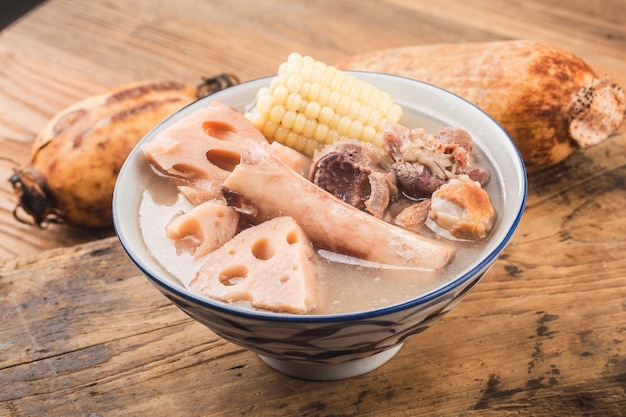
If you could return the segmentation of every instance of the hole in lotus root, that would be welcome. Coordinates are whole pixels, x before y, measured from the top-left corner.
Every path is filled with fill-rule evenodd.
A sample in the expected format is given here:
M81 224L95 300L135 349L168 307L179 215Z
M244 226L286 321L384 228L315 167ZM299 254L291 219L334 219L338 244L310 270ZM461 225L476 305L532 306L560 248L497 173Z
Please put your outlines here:
M248 269L243 265L236 265L223 270L221 270L219 278L220 282L225 286L232 286L236 285L241 282L246 278L248 273Z
M214 138L222 140L228 140L237 134L237 129L231 124L219 121L206 121L201 125L206 134Z
M299 240L297 232L295 230L291 230L286 236L286 239L287 243L291 245L297 243Z
M223 149L212 149L206 152L206 156L207 160L214 165L226 171L232 172L237 165L239 164L240 160L240 154L238 153Z
M251 248L251 252L257 259L262 260L268 260L274 256L274 251L268 238L262 238L253 243Z

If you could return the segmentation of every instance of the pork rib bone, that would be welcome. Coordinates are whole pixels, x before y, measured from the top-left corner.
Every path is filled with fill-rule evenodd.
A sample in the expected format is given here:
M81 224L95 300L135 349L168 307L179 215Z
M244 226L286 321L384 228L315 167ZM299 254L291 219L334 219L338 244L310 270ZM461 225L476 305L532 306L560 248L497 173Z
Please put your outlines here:
M362 211L342 201L309 181L272 156L266 147L248 139L241 148L241 161L223 183L223 193L229 204L246 206L246 212L257 223L280 216L292 216L311 240L320 248L360 258L368 261L407 267L417 267L437 270L448 264L454 254L454 250L448 245L388 223ZM250 206L254 206L254 210L250 210Z

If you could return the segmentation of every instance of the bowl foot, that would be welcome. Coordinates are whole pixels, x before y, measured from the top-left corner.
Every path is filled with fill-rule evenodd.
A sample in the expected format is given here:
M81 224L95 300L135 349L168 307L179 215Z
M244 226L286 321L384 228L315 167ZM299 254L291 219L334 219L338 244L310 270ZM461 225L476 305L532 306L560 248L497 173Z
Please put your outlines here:
M402 344L387 350L368 357L335 364L317 363L308 363L296 362L273 358L261 355L258 356L268 365L274 369L287 375L297 378L320 381L325 381L338 380L358 376L371 371L379 367L391 359L401 349Z

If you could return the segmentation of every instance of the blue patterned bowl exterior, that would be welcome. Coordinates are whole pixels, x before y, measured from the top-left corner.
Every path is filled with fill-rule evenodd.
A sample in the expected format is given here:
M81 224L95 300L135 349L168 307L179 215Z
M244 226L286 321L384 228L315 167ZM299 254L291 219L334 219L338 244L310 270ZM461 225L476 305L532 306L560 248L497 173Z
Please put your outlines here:
M258 354L288 361L332 364L341 363L377 354L403 344L408 338L425 330L455 306L482 277L482 273L474 276L463 285L430 300L408 307L392 308L369 314L358 314L307 320L289 320L252 314L233 315L232 311L219 309L200 303L191 303L185 295L171 291L170 287L158 286L164 295L191 317L209 328L221 337Z
M129 256L155 286L179 308L223 338L254 352L275 368L294 376L313 379L339 379L364 373L385 362L412 336L425 330L449 311L480 281L509 241L521 218L525 203L527 182L523 163L517 148L496 122L470 103L446 91L414 80L383 74L352 72L358 77L386 91L405 109L403 124L426 127L430 123L461 127L469 132L496 167L492 180L501 181L504 192L501 210L483 256L459 276L444 286L405 302L380 309L350 314L332 315L290 315L244 310L194 294L169 278L148 252L139 230L137 215L143 183L141 173L146 163L137 147L129 156L119 175L114 197L114 224L121 243ZM214 100L225 102L241 110L252 101L258 89L269 83L269 79L260 79L232 87L199 100L165 120L144 138L141 143L148 141L161 129ZM344 370L341 366L367 360L392 351L382 359ZM412 123L405 118L416 120Z

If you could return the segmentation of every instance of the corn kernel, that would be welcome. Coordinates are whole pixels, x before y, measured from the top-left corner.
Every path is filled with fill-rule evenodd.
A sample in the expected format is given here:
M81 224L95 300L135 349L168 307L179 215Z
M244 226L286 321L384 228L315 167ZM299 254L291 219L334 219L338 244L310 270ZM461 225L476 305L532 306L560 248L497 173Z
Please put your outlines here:
M294 148L299 135L291 131L290 131L285 139L285 143L284 144L289 147Z
M269 88L271 90L275 89L279 84L280 86L281 76L282 75L278 75L272 79L270 83Z
M297 93L290 93L285 102L285 107L288 111L292 111L294 112L298 110L301 102L302 101L302 97Z
M346 96L349 96L352 89L355 83L356 79L352 76L348 76L342 84L341 87L341 93Z
M307 105L304 111L305 116L310 119L317 119L319 115L321 108L320 104L318 102L312 101L307 103Z
M333 90L330 95L327 105L331 108L336 110L338 106L342 96L340 92L336 90Z
M323 86L330 86L330 85L332 81L335 77L337 69L336 68L332 66L328 66L324 72L323 76L321 81Z
M349 110L347 114L351 119L356 120L357 120L362 106L358 101L352 101Z
M337 79L332 80L331 84L329 86L330 90L333 91L339 91L341 90L341 86L343 82L343 80L340 80L336 78Z
M292 70L297 73L298 72L296 68L289 64L291 63L288 62L284 62L280 64L278 68L278 74L288 73Z
M270 93L270 88L268 87L262 87L257 92L256 97L257 99L260 97L268 95L272 95Z
M383 148L384 144L384 140L383 135L382 133L377 133L373 141L372 142L373 145L378 148Z
M381 91L373 90L371 96L370 95L370 100L368 104L370 108L377 109L379 108L379 104L382 99L382 94L379 92Z
M326 142L330 144L335 143L341 139L341 135L335 130L330 130L328 136L326 140Z
M302 135L307 137L312 138L316 129L318 124L315 120L310 119L306 121L306 122L301 133Z
M274 103L273 97L269 95L264 95L259 97L258 96L256 103L256 109L257 109L259 113L265 114L269 114L270 110L271 110Z
M328 135L329 131L329 130L328 126L322 124L318 124L313 136L314 139L319 142L324 142Z
M390 96L386 94L383 94L380 101L379 100L378 108L382 115L383 114L387 114L390 112L392 105L393 107L393 102Z
M339 124L341 120L341 118L343 117L336 113L334 113L329 123L327 124L333 129L337 129L337 127Z
M308 82L304 82L300 91L300 93L303 98L307 98L309 95L310 90L311 86L311 83L307 81Z
M260 129L266 124L267 120L266 116L257 111L253 114L248 115L248 119L250 120L253 125Z
M321 71L326 71L326 70L328 66L322 61L315 61L315 67Z
M285 86L283 85L278 85L274 90L273 95L274 103L277 104L284 104L289 94L289 92Z
M352 121L348 116L341 116L341 119L340 119L336 129L340 135L344 136L347 135L351 127Z
M378 132L382 132L387 124L389 123L387 119L385 118L381 118L381 119L379 122L376 126L376 128Z
M298 135L295 143L293 147L293 149L294 149L300 152L303 152L309 139L306 138L301 135Z
M319 83L312 83L311 86L308 96L304 97L309 101L317 101L320 91L322 87Z
M369 122L371 115L371 110L368 106L364 105L362 105L358 114L357 119L358 120L365 125Z
M292 52L288 55L287 62L294 63L298 63L299 61L301 64L304 59L301 54L300 54L296 52Z
M308 74L307 78L311 78L310 77L313 72L315 68L315 61L312 57L308 56L306 56L302 58L303 75L304 74Z
M300 134L303 130L307 120L307 118L304 114L300 113L297 113L293 126L291 128L293 132Z
M339 70L337 70L335 78L335 80L339 82L340 84L344 82L346 79L348 75L347 73Z
M306 155L313 155L315 151L319 149L321 147L319 143L313 140L308 140L303 152Z
M362 88L359 100L362 104L367 105L369 104L371 99L373 88L371 85L367 84Z
M261 130L262 132L265 137L275 137L276 132L279 126L279 125L270 121L267 121L263 126Z
M270 89L276 88L279 84L280 85L286 86L286 85L290 78L289 74L285 73L277 76L274 80L272 84L270 84Z
M296 116L296 112L290 111L286 111L284 114L283 119L282 117L281 125L287 129L291 129L295 121Z
M352 103L352 101L349 96L342 96L340 99L338 106L336 108L336 113L337 113L343 116L348 114Z
M371 111L369 122L366 124L373 126L378 129L378 125L379 125L381 119L381 115L379 111L376 109Z
M374 143L375 139L377 133L375 128L373 126L367 125L365 126L364 126L361 138L364 142Z
M389 113L388 119L389 117L390 122L395 123L397 123L400 119L402 115L402 108L398 105L393 105Z
M349 94L352 100L356 100L358 101L361 94L361 92L365 83L361 80L357 80L353 86Z
M285 115L286 111L285 107L281 105L277 105L272 108L269 114L269 120L273 122L273 123L280 124L283 119Z
M363 124L357 120L353 120L347 135L351 138L355 138L356 139L360 138L361 135L363 130Z
M290 131L282 126L278 126L274 135L274 139L280 143L285 144L286 139Z
M321 123L329 125L335 113L334 112L331 108L327 106L323 106L320 110L318 117L318 121Z
M317 101L321 107L327 105L328 101L330 97L331 91L328 87L322 87L319 93Z
M300 90L304 82L301 76L297 75L292 75L294 76L289 77L285 85L291 94L292 93L298 93Z
M323 86L322 81L321 83L324 73L324 71L321 71L319 68L315 67L311 75L311 80L314 80L322 86Z

